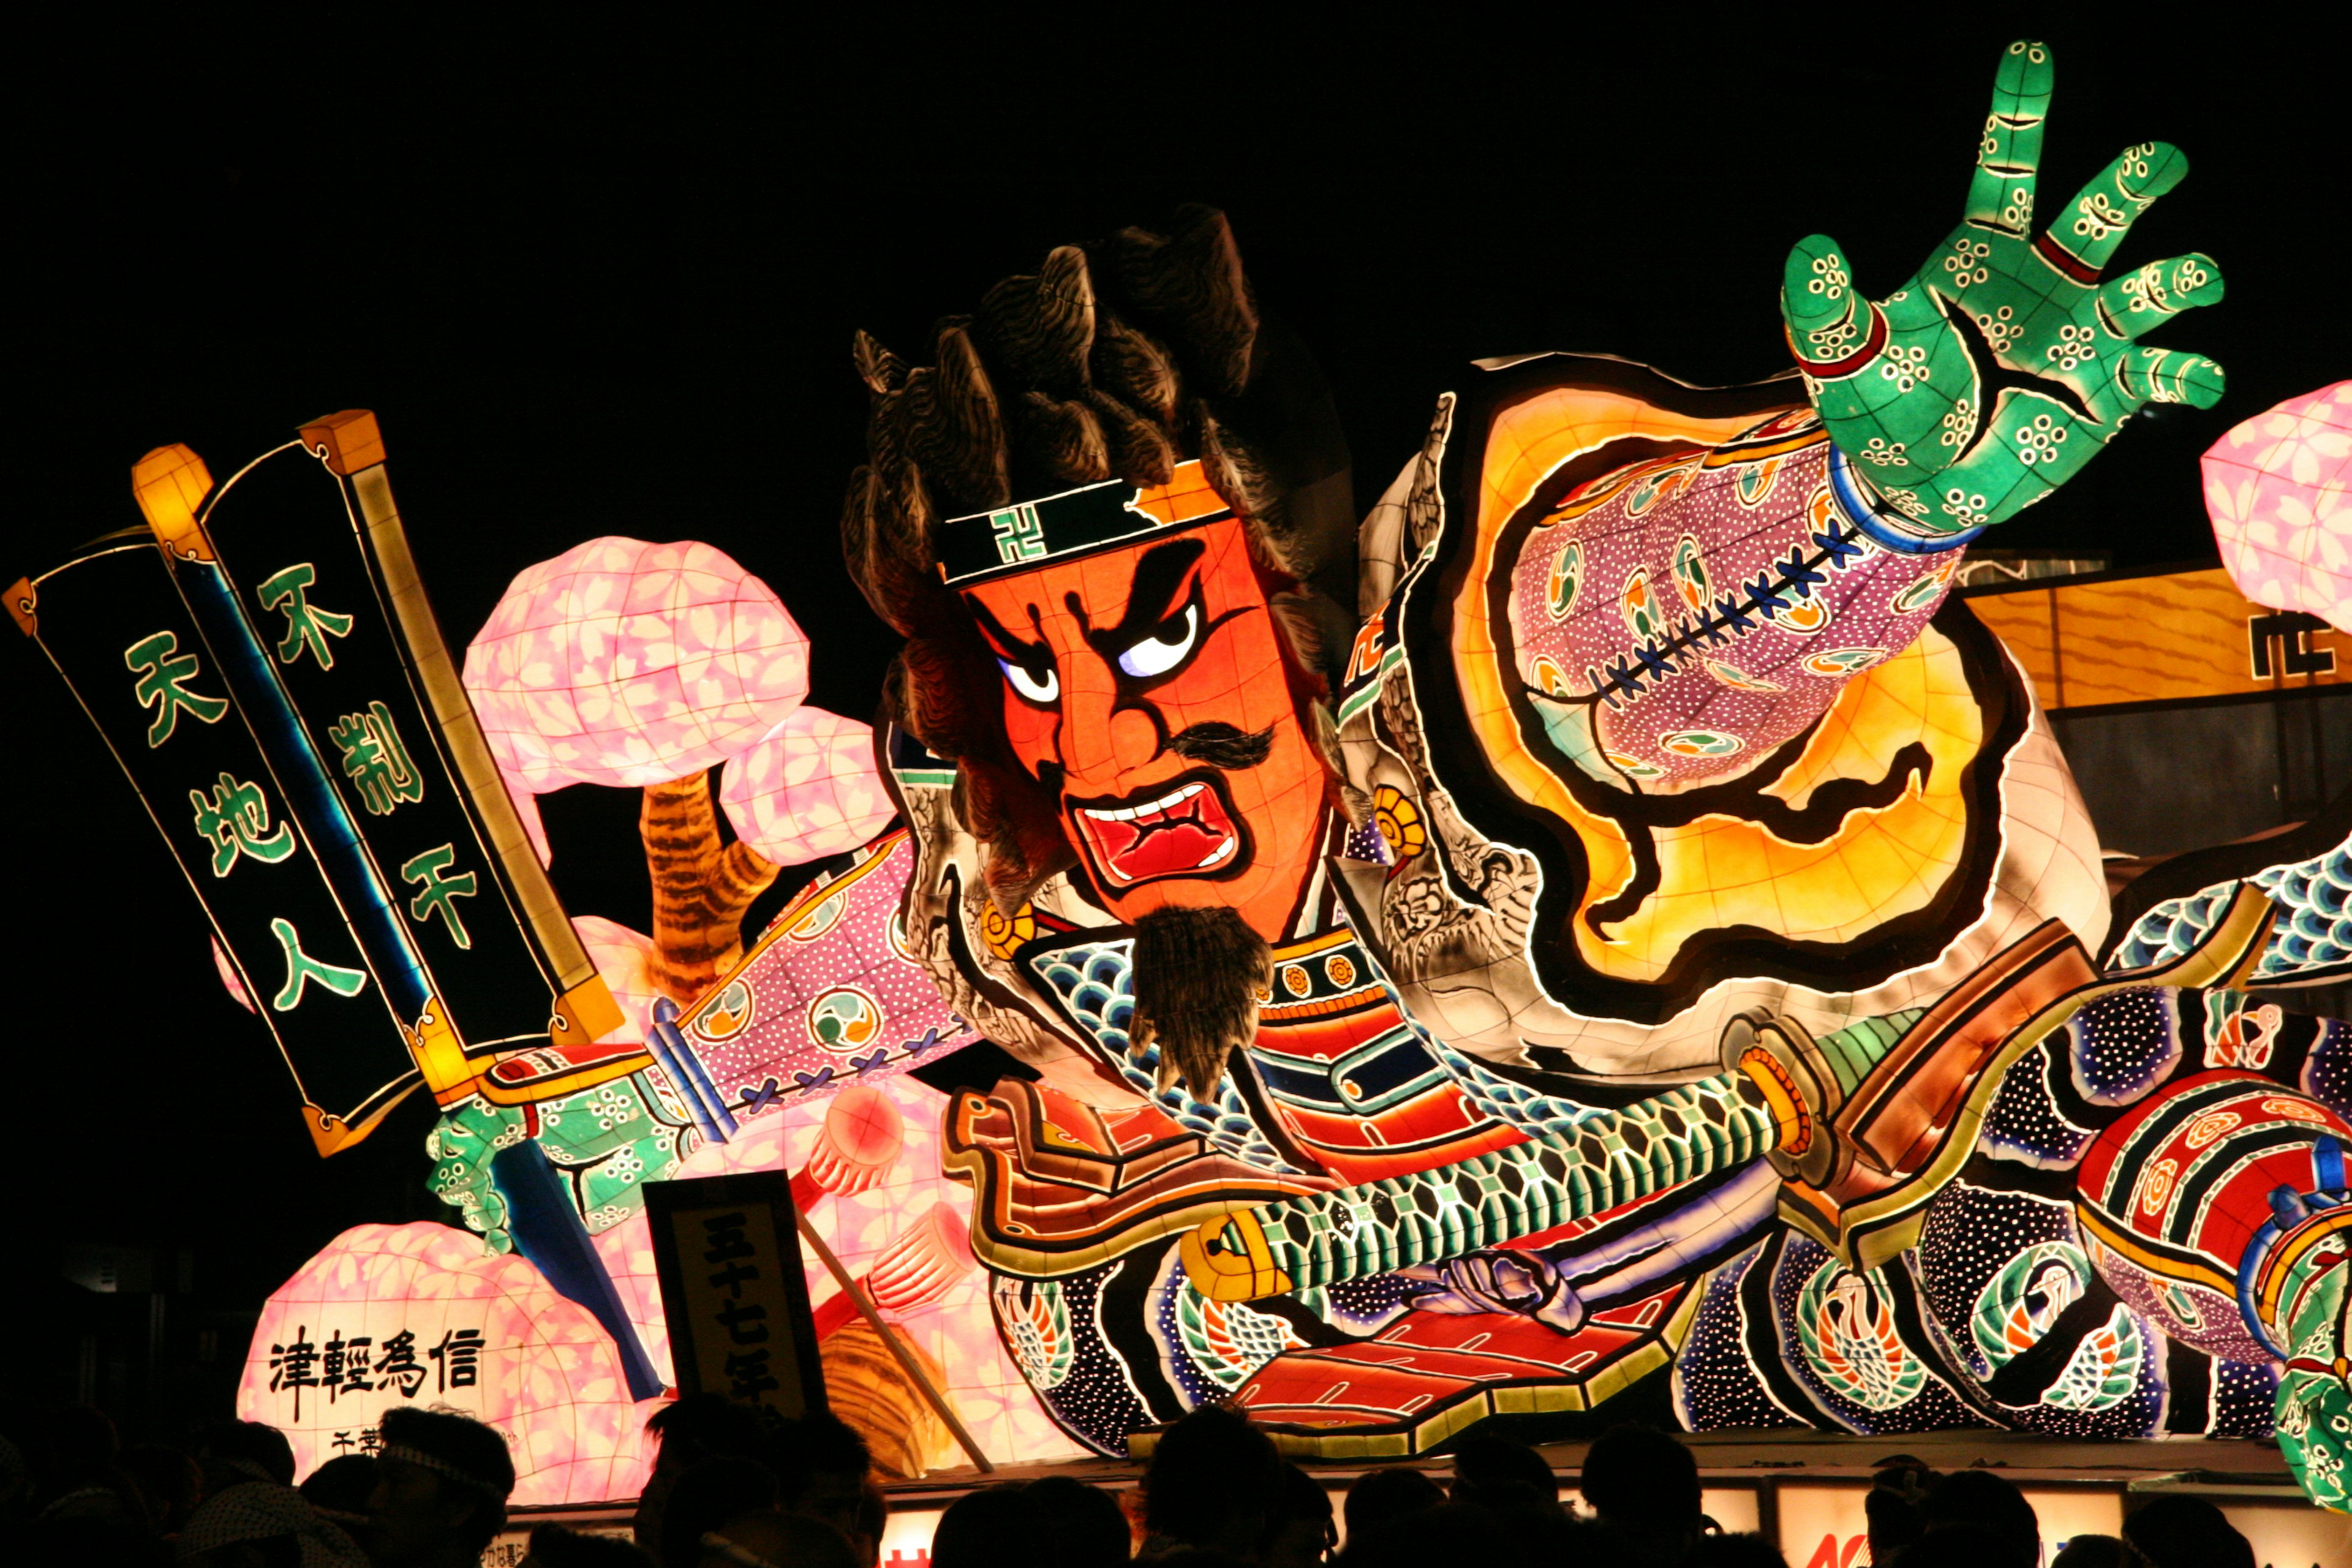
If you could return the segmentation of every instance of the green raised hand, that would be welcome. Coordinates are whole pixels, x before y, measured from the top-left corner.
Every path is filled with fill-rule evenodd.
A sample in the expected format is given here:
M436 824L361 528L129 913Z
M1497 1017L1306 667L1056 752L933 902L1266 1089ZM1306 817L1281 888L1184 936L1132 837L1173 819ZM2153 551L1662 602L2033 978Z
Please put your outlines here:
M1785 325L1812 401L1836 444L1878 499L1875 532L1919 551L1947 548L2038 500L2078 470L2131 415L2151 401L2211 406L2222 393L2222 369L2201 356L2137 345L2137 340L2182 310L2221 300L2224 282L2214 261L2199 253L2152 263L2105 283L2099 275L2137 217L2187 174L2185 156L2158 142L2126 149L2036 238L2031 237L2037 166L2054 68L2046 45L2019 41L2003 55L1962 222L1906 285L1875 305L1860 295L1837 244L1820 235L1801 241L1787 261L1781 300Z

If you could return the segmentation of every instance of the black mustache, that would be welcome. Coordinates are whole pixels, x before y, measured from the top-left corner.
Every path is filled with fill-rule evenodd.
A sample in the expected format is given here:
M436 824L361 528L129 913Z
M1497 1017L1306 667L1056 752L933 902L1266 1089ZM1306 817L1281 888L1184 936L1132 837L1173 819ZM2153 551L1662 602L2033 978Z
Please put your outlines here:
M1247 768L1265 763L1271 752L1272 727L1247 734L1232 724L1213 721L1190 726L1170 738L1165 748L1182 757L1221 769Z

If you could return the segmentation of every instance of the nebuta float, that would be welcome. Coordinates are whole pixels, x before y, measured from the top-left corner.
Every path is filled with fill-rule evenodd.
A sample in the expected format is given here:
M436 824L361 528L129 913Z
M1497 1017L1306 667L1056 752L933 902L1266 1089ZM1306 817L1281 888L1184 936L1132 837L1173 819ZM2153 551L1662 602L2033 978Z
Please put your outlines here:
M656 931L576 922L628 1022L596 1048L515 1051L442 1092L435 1183L499 1251L519 1237L503 1150L544 1151L660 1375L668 1356L641 1255L646 1182L779 1163L885 1306L935 1314L926 1371L1001 1455L1148 1449L1153 1430L1206 1399L1235 1399L1300 1455L1420 1453L1492 1416L1671 1415L1693 1428L1816 1426L1874 1435L1979 1425L2088 1437L2275 1432L2315 1499L2347 1502L2346 1181L2352 1071L2347 1029L2242 988L2326 980L2352 963L2344 821L2229 852L2194 894L2116 919L2093 826L2021 664L1950 590L1970 543L2069 479L2149 403L2214 404L2221 368L2147 335L2223 290L2203 254L2107 273L2133 222L2187 171L2175 148L2136 145L2045 218L2035 208L2052 59L2030 42L2005 51L1957 227L1906 281L1874 298L1827 238L1797 244L1781 284L1791 371L1758 385L1698 389L1628 362L1550 353L1479 363L1438 398L1422 446L1359 521L1347 448L1305 346L1257 310L1227 220L1210 210L1050 253L907 358L859 338L871 422L841 527L851 576L904 642L874 729L804 706L806 643L766 587L706 547L596 540L520 577L466 658L465 691L517 801L576 782L645 788ZM863 1326L819 1309L828 1383L903 1472L937 1458L945 1438ZM781 863L844 857L746 949L740 921ZM2232 489L2228 537L2287 560ZM2306 574L2278 607L2340 615Z
M851 482L845 549L874 607L910 640L891 678L887 767L912 837L904 931L957 1012L1024 1068L952 1095L942 1155L974 1191L973 1238L1003 1331L1055 1418L1112 1452L1202 1399L1234 1397L1305 1453L1412 1452L1490 1415L1587 1411L1659 1373L1692 1426L1813 1423L1876 1433L1984 1423L2087 1436L2259 1429L2270 1422L2325 1477L2341 1415L2341 1026L2262 1009L2231 988L2265 957L2271 902L2249 889L2153 965L2101 968L2110 914L2095 838L2045 722L2003 648L1946 595L1969 542L2064 482L2149 401L2215 402L2220 367L2141 338L2223 287L2201 254L2103 276L2132 221L2186 172L2174 148L2132 147L2045 225L2033 213L2051 60L2024 43L2005 54L1959 226L1905 285L1874 300L1818 236L1791 253L1781 296L1795 372L1756 386L1700 390L1626 363L1552 354L1485 363L1439 401L1425 441L1360 528L1348 513L1348 459L1297 344L1259 318L1221 216L1057 251L943 327L921 368L861 339L873 459Z

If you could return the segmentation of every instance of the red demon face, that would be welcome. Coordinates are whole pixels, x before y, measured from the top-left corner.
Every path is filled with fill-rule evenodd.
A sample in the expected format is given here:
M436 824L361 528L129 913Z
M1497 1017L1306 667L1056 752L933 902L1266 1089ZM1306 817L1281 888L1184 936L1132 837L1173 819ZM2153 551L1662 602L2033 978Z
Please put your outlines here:
M1128 921L1166 908L1226 905L1267 940L1282 937L1307 877L1325 820L1326 771L1304 731L1275 626L1239 521L1229 517L1190 530L987 581L963 594L1004 671L1004 724L1020 763L1059 795L1065 826L1101 899Z

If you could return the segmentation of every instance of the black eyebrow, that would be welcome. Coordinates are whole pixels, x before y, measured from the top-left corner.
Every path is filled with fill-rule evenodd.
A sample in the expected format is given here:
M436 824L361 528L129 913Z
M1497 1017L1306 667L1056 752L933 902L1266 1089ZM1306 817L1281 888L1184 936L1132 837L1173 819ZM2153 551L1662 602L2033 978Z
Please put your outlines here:
M1087 627L1087 638L1098 648L1116 656L1168 618L1186 574L1206 552L1199 539L1180 539L1155 546L1140 558L1131 583L1127 607L1119 623L1099 633ZM1074 611L1079 607L1072 595Z
M1050 651L1042 639L1036 643L1025 642L1011 634L976 596L965 595L965 604L982 626L983 639L994 645L993 650L1001 657L1008 657L1027 669L1034 670L1041 666L1051 666L1052 660ZM1033 622L1038 617L1034 605L1030 609Z

